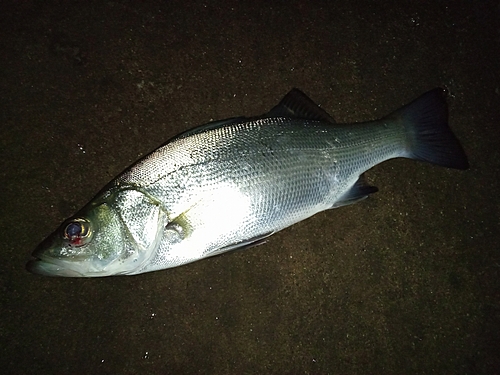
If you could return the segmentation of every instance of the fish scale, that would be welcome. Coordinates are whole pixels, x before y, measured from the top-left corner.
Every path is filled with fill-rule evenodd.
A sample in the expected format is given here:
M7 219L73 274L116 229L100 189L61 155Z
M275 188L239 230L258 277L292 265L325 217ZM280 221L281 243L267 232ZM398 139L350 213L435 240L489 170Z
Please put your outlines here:
M121 182L139 186L146 180L152 180L165 163L173 162L196 183L189 186L180 186L175 171L143 189L163 203L166 210L174 218L188 211L188 216L196 215L198 211L190 212L191 206L206 198L215 203L220 215L227 216L238 224L222 231L204 232L203 236L196 237L174 247L163 244L159 246L169 251L159 251L155 261L139 270L145 272L174 266L219 252L223 248L254 238L259 238L280 230L333 206L340 196L353 185L361 173L382 161L401 153L402 128L395 123L391 127L384 123L369 123L357 125L356 132L351 126L323 124L318 122L274 118L253 122L232 124L171 143L153 153L142 163L138 164L125 174ZM235 217L234 210L227 201L227 190L219 191L220 186L229 184L238 197L242 195L249 198L247 205L238 207L247 211L247 215ZM197 150L196 157L185 158L186 150ZM182 257L184 253L192 255L192 247L200 250L193 256ZM151 170L151 178L144 177L143 170ZM378 148L380 141L385 147ZM254 166L249 171L247 165Z

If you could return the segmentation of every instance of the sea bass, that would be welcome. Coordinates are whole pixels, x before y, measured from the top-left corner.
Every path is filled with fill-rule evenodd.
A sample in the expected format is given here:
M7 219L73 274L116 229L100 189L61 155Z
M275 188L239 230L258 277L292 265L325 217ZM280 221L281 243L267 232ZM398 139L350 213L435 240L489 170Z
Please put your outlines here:
M271 235L321 211L358 202L378 190L364 182L363 173L381 162L398 157L420 160L449 168L468 169L466 154L447 124L448 111L443 90L438 88L424 94L412 102L380 120L351 124L336 124L333 118L298 89L293 89L266 115L251 118L239 117L210 123L178 135L130 167L101 190L96 197L75 215L67 220L38 246L26 267L35 274L69 277L94 277L114 275L132 275L174 267L239 248L248 247L262 242Z

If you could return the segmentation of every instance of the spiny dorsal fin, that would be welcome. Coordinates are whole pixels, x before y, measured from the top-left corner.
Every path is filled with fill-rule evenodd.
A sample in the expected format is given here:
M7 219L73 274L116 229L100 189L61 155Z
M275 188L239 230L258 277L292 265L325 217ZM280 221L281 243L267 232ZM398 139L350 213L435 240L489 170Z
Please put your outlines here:
M335 125L335 121L330 115L299 89L294 88L285 95L278 105L274 107L267 113L261 116L247 117L240 116L222 120L214 121L188 130L170 139L169 142L211 130L234 124L268 118L282 117L300 119L329 122Z
M321 108L311 99L305 94L297 88L294 88L284 96L280 103L270 110L264 117L288 117L313 120L330 122L331 123L335 123L335 121L326 111Z

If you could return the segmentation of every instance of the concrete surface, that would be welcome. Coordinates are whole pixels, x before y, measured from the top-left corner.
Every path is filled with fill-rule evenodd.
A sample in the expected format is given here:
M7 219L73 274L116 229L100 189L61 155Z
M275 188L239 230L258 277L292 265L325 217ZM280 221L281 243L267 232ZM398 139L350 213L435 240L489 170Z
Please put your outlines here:
M500 374L499 343L499 164L499 7L496 1L419 2L381 1L74 1L47 1L2 2L0 6L0 65L1 245L0 371L4 374ZM408 160L393 160L372 169L366 176L381 191L360 204L321 213L272 237L267 244L174 269L137 276L96 279L55 279L30 275L23 267L36 245L128 165L179 132L211 120L267 112L291 87L299 87L341 122L369 120L385 114L438 85L449 89L450 123L469 156L472 167L463 173Z

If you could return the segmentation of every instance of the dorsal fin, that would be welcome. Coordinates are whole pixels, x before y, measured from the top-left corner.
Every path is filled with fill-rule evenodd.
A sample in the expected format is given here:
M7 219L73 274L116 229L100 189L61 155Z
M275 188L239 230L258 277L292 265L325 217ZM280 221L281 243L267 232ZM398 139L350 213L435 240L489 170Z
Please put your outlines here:
M300 119L329 122L333 124L337 123L330 115L299 89L294 88L286 94L280 102L267 113L261 116L245 117L241 116L222 120L214 121L188 130L170 139L169 142L211 130L223 127L228 125L268 118L282 117Z
M331 123L335 123L335 121L326 111L321 108L305 94L297 88L294 88L284 96L280 103L270 110L264 117L288 117L313 120L330 122Z

